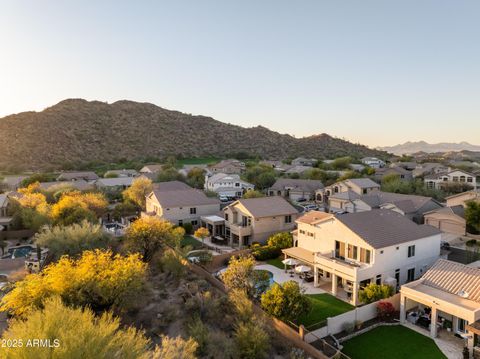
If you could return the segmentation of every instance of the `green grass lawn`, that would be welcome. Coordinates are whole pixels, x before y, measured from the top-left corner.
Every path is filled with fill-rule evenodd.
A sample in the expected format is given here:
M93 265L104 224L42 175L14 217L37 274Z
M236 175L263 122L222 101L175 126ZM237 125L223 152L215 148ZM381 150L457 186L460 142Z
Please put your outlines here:
M399 325L397 326L386 326L378 327L366 333L353 338L343 343L344 347L342 351L353 359L369 359L373 358L380 359L446 359L446 356L442 353L433 340L408 328Z
M329 294L324 293L322 294L317 294L307 295L310 299L312 303L312 309L310 313L299 318L299 324L303 324L306 328L310 327L314 324L319 323L325 320L329 317L333 317L351 310L355 308L353 306ZM317 325L309 329L311 330L316 329ZM321 325L317 327L321 327Z
M192 250L199 249L202 247L202 243L196 239L192 236L188 235L185 235L181 242L181 246L184 247L188 245L192 247L194 249Z
M177 166L179 167L183 167L183 165L195 165L206 164L215 163L219 161L219 159L214 157L204 157L200 158L191 158L181 159L177 160Z
M284 264L282 262L282 257L277 257L279 258L270 259L266 261L267 263L276 267L284 270L285 268Z

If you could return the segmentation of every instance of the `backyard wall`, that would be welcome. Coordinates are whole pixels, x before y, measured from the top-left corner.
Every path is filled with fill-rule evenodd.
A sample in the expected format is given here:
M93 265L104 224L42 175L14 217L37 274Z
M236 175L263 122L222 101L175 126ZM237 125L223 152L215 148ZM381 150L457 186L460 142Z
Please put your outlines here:
M331 318L327 318L327 325L308 334L305 337L307 342L312 342L319 338L322 338L330 334L334 335L343 331L343 326L347 323L351 324L358 320L364 322L373 319L378 316L376 307L379 302L374 302L354 309L350 311ZM381 301L390 302L394 306L395 310L399 311L400 305L400 292L391 297Z
M209 272L213 272L227 265L229 260L232 256L237 256L246 255L252 252L251 251L250 249L243 249L245 250L240 250L223 254L215 255L212 257L212 261L205 266L205 267Z
M17 239L19 240L24 238L28 238L32 237L35 233L35 231L30 230L26 229L28 230L24 230L4 231L0 231L0 239L7 240L13 239Z

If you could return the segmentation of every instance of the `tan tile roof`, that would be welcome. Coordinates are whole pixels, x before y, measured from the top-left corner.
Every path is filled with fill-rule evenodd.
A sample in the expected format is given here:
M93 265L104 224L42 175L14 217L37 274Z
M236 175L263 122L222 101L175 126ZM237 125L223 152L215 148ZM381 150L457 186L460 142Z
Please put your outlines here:
M180 207L185 206L212 205L220 204L219 199L207 197L204 192L190 187L184 183L177 181L172 181L170 182L166 182L155 184L154 187L153 193L160 205L164 208Z
M468 266L455 262L443 259L439 259L424 275L422 278L422 284L474 301L480 303L480 269L468 267Z
M296 222L308 224L312 224L316 223L325 219L332 218L334 217L333 214L323 212L319 211L310 211L298 218Z

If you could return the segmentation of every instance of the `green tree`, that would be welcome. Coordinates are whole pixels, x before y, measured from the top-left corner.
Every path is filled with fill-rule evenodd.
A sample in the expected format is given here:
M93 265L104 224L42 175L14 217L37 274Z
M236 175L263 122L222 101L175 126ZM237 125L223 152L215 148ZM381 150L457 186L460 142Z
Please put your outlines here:
M149 194L153 191L153 185L151 180L147 178L140 177L132 181L132 185L128 188L122 193L125 201L130 201L136 204L140 209L145 209L146 197Z
M293 238L291 233L287 232L280 232L282 233L277 233L269 237L267 241L267 245L273 247L279 248L282 249L289 248L293 246Z
M83 251L87 250L105 248L110 244L112 238L104 232L101 226L97 224L93 224L87 221L67 226L44 227L40 232L35 235L35 241L37 245L49 248L49 252L56 260L63 255L75 256L80 255Z
M379 300L388 298L393 295L394 291L392 287L388 285L379 285L374 283L370 283L363 289L359 291L359 300L363 303L368 304Z
M6 294L1 300L0 311L8 311L13 314L23 316L33 309L42 307L47 299L56 296L60 296L66 305L89 306L95 311L109 309L113 307L121 310L128 309L134 304L134 300L142 291L145 285L147 266L140 259L138 253L126 256L113 255L111 251L94 250L96 251L85 251L79 259L74 259L64 256L59 261L44 268L41 273L28 275L22 280L15 283L14 289Z
M171 222L154 217L142 217L131 224L126 231L126 247L132 251L141 253L143 262L149 262L160 248L165 244L173 245L177 248L185 233L184 229L181 227L175 227Z
M255 185L256 189L264 189L268 188L272 186L276 179L274 169L269 166L261 165L256 165L247 169L245 175L245 179L249 182Z
M53 174L45 173L36 173L23 180L20 184L21 187L27 187L31 184L38 182L50 182L55 180L55 176Z
M161 182L176 181L174 180L181 181L185 181L185 179L182 174L181 175L175 167L170 167L172 168L165 168L161 171L159 173L157 177L157 182Z
M276 283L261 296L261 305L264 310L271 315L284 320L295 322L297 321L299 317L310 312L312 305L310 300L303 292L297 282L293 281L287 281L281 285Z
M187 179L186 181L190 186L198 189L202 189L204 188L205 178L205 170L201 168L195 167L190 170L187 175Z
M232 290L237 290L242 292L249 296L252 296L256 294L256 285L261 281L266 279L262 274L263 273L254 270L256 263L254 256L248 255L249 256L232 257L226 270L222 273L221 277L226 287Z
M23 346L19 347L2 347L2 357L13 359L35 358L40 359L103 358L148 359L151 355L148 350L150 342L143 334L132 327L123 328L119 319L109 313L105 313L98 317L90 309L72 308L65 306L57 296L46 301L44 308L32 310L25 319L13 319L8 328L2 335L2 340L22 340ZM35 338L48 339L55 348L27 346L27 342Z
M331 167L335 170L339 170L348 169L350 168L351 161L352 161L350 157L341 157L336 159L331 163Z
M248 190L243 194L242 198L246 199L253 198L258 198L265 197L265 194L257 190Z
M465 213L465 217L467 224L468 229L472 232L480 233L480 202L474 201L468 201L466 204Z

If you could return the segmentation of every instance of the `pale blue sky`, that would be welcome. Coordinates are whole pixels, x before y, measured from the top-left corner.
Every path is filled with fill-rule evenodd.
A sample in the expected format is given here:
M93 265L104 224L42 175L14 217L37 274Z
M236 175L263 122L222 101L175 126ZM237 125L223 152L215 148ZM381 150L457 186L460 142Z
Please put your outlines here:
M211 116L221 121L246 126L263 125L279 132L303 136L324 132L373 146L423 139L432 142L465 140L480 145L480 1L367 1L290 1L227 1L75 1L1 0L0 5L0 116L28 110L40 110L65 98L77 97L111 102L122 99L150 102L166 108Z

